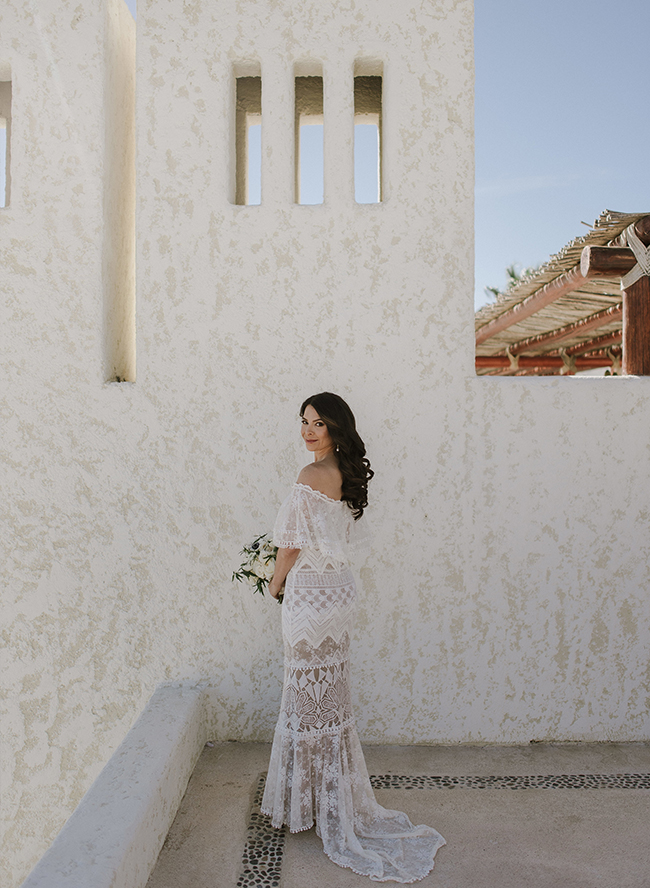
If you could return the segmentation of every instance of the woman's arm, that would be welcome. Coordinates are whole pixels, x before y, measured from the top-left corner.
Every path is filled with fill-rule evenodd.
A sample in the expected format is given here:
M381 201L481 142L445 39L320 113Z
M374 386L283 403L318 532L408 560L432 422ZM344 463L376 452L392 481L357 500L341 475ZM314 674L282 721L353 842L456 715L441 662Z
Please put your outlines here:
M273 577L269 584L269 593L273 598L277 599L284 585L287 574L294 565L301 550L290 548L279 548L277 554L275 569Z

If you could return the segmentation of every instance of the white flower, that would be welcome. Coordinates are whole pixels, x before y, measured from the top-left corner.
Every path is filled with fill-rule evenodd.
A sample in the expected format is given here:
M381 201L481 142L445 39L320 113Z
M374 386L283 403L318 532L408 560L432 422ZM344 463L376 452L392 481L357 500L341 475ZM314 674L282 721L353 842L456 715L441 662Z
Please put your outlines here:
M246 557L239 570L233 573L233 580L245 581L256 592L263 592L274 575L277 549L267 534L262 534L250 544L244 547L241 554Z
M251 569L256 575L258 577L265 580L269 579L269 568L271 571L271 577L273 572L273 565L267 565L262 558L258 558L252 565Z

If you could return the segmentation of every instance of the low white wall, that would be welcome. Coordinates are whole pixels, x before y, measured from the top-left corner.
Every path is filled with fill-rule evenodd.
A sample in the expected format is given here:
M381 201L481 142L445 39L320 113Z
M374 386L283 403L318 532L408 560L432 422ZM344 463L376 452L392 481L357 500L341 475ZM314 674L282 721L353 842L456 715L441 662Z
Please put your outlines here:
M23 888L141 888L147 882L206 739L204 712L204 692L201 687L190 687L179 684L158 688L133 727L81 801L52 845L23 884Z

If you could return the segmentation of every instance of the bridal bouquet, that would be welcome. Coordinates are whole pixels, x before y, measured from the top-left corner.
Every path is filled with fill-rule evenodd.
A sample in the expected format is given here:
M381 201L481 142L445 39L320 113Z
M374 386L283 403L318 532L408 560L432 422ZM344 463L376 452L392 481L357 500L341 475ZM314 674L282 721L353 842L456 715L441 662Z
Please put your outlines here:
M277 549L267 534L261 534L249 546L245 546L240 553L245 557L239 570L233 572L232 581L246 582L253 587L253 593L258 592L263 595L274 573L277 553Z

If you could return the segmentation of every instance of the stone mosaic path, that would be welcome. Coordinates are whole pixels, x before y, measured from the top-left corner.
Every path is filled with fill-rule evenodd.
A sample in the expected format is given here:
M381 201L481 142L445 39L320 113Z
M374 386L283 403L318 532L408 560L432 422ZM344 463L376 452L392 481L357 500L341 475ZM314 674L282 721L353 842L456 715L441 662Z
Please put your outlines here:
M433 872L417 885L426 888L566 888L650 888L650 744L537 744L526 747L371 747L364 749L379 803L406 811L415 823L432 823L446 838L449 844L439 852ZM360 888L370 888L370 880L340 868L326 858L314 829L294 835L273 828L260 810L269 745L228 743L204 749L147 888Z

